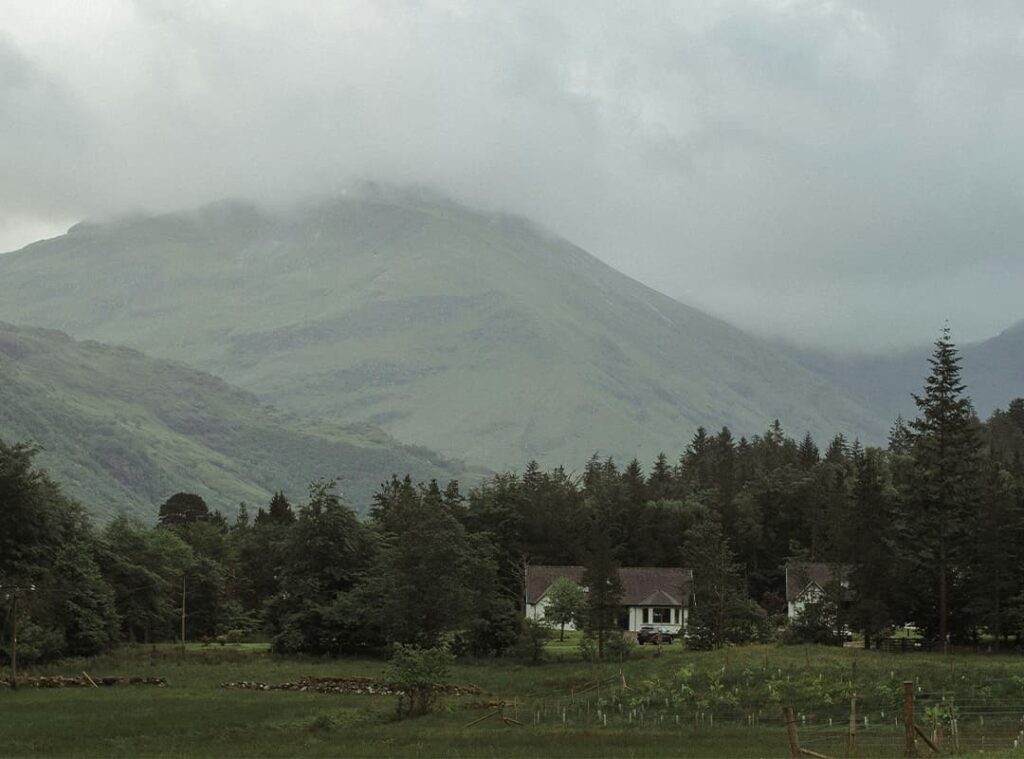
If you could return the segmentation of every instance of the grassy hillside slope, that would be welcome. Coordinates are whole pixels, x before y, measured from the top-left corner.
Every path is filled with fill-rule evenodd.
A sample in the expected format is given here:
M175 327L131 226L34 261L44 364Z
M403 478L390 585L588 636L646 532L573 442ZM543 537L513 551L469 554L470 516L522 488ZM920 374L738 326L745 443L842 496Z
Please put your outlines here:
M232 515L240 500L263 506L273 490L282 489L294 499L303 498L308 482L319 477L340 477L342 492L353 506L365 507L374 488L389 474L410 472L417 477L459 477L459 468L424 450L402 446L379 430L340 427L327 423L309 422L265 408L254 396L179 363L153 359L130 349L76 341L59 332L0 324L0 437L10 442L32 440L45 448L39 460L63 484L66 492L103 518L122 512L152 519L160 502L181 489L199 493L214 507Z
M52 327L194 364L287 409L324 418L378 424L400 439L493 467L519 466L533 456L545 463L577 466L594 451L649 460L660 450L680 451L696 427L729 425L737 435L760 432L777 416L796 435L808 430L823 436L839 430L869 441L882 439L888 420L770 345L627 278L566 241L552 237L519 220L486 215L432 199L396 194L342 198L275 215L241 204L219 204L191 212L75 226L65 235L0 257L0 318Z

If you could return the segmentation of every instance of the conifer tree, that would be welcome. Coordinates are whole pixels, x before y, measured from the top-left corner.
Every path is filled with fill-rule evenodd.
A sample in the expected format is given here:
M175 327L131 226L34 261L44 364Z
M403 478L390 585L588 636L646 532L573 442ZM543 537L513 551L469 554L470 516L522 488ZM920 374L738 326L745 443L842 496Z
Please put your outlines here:
M868 449L854 457L855 471L850 515L841 523L844 551L850 562L851 610L852 621L864 634L865 647L870 649L872 642L891 624L893 613L893 579L898 573L893 506L893 495L886 481L885 454L877 449Z
M745 603L743 583L739 572L740 568L724 534L720 522L714 518L707 518L694 526L687 535L683 548L684 564L693 571L693 591L696 601L692 618L696 634L702 646L718 648L727 642L729 629L735 622L737 617L745 616L751 604Z
M807 432L800 444L798 452L798 461L802 469L810 470L817 464L820 458L818 447L814 442L810 432Z
M902 415L898 415L889 432L888 441L888 448L889 452L895 455L909 455L912 450L913 436Z
M839 433L834 436L829 445L824 456L824 460L831 463L847 465L849 457L849 447L843 434Z
M270 501L266 519L273 524L288 525L294 523L295 517L290 503L282 491L276 491Z
M604 657L605 644L610 632L615 626L616 617L621 601L623 590L610 540L607 531L599 524L595 524L589 554L581 582L587 590L586 631L597 639L599 659Z
M971 401L965 394L966 387L961 379L960 355L950 338L949 326L943 329L929 361L931 370L925 382L923 395L913 395L920 416L912 422L916 512L913 517L913 531L920 564L926 571L930 568L937 595L936 626L939 639L944 645L948 642L950 585L953 569L962 557L962 539L976 501L979 442L975 429Z
M665 453L661 451L656 458L651 470L651 473L648 479L648 491L652 499L657 500L667 499L671 497L673 482L672 471Z

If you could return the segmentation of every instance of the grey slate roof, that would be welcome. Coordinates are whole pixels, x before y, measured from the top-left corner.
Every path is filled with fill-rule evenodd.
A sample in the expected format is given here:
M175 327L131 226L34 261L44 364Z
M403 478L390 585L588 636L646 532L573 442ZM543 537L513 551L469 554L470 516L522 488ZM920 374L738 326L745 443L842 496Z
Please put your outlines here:
M844 586L848 580L850 569L847 565L834 563L814 562L788 562L786 566L786 600L790 602L796 600L812 583L824 589L838 580Z
M623 590L622 604L628 606L684 606L688 604L693 580L692 570L666 567L620 567L619 575ZM535 604L540 600L554 581L561 577L566 577L580 584L585 568L577 565L528 565L526 569L526 603Z

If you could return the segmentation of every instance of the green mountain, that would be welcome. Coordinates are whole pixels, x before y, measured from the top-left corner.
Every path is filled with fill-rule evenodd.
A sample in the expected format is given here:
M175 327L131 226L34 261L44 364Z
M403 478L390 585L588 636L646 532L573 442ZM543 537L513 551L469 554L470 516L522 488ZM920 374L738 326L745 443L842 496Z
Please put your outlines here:
M76 341L57 331L17 327L0 322L0 438L9 442L33 440L44 448L39 461L64 485L66 492L103 518L122 512L152 519L160 502L180 490L200 493L211 506L232 515L241 499L254 506L266 504L273 490L282 489L293 498L302 498L310 480L337 477L349 503L365 508L375 487L393 473L410 473L419 478L459 478L462 468L423 450L402 446L379 430L305 421L264 407L255 396L177 362L153 359L131 349Z
M529 459L577 467L593 452L650 460L659 450L680 451L698 425L731 427L736 435L761 432L777 417L795 434L829 435L838 430L869 440L881 440L890 421L842 392L783 351L624 276L578 248L519 219L485 214L422 195L378 193L307 205L288 212L266 212L244 204L222 203L190 212L126 218L112 223L75 225L67 234L0 257L0 318L63 329L75 335L135 347L153 355L182 360L221 377L282 408L323 419L375 423L400 439L492 467L520 466Z

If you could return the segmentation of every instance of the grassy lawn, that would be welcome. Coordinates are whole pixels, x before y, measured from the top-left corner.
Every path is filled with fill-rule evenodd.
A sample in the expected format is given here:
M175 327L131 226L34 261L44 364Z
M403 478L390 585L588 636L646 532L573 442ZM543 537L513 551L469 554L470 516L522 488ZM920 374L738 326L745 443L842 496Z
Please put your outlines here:
M712 652L688 652L676 643L659 656L653 646L640 649L626 663L582 663L575 655L578 637L550 644L551 661L536 667L504 661L458 663L451 681L480 686L483 695L446 697L436 713L415 720L394 721L394 697L221 689L223 682L249 680L277 683L305 676L379 676L384 663L368 659L312 659L272 657L262 645L188 647L183 658L175 647L125 649L115 655L51 665L35 674L160 676L168 679L168 688L139 686L92 689L0 689L0 756L452 756L660 757L664 756L783 757L789 753L779 712L781 702L792 702L802 717L799 728L805 747L840 756L849 702L836 698L835 684L844 678L863 695L859 718L869 717L870 727L861 727L858 756L899 756L902 732L888 703L905 678L919 684L922 711L941 692L963 704L964 755L978 755L985 739L985 756L1012 755L1012 740L1024 711L1016 711L1024 702L1024 660L995 656L894 655L856 650L761 646ZM691 673L689 681L698 692L720 687L717 701L700 713L668 699L680 670ZM511 727L492 717L470 727L469 723L494 711L497 702L506 702L504 713L525 724ZM1001 723L997 708L1012 715ZM775 701L769 694L785 690Z

